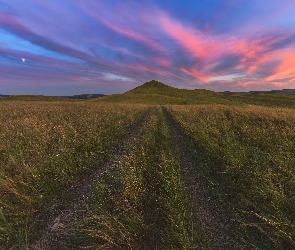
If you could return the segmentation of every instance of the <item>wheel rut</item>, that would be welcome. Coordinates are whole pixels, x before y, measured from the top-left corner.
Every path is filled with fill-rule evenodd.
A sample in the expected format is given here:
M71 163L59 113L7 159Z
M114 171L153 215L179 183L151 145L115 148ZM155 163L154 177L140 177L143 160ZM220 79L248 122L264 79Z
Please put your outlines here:
M242 237L238 231L238 225L233 221L231 219L222 208L218 201L213 196L210 192L207 184L204 178L198 170L196 166L197 159L191 155L191 153L187 150L186 137L182 132L174 118L165 107L162 107L167 122L170 129L174 146L179 155L179 162L183 176L187 191L195 209L196 217L200 218L201 222L204 227L205 235L209 242L209 249L253 249L253 247L247 247Z
M118 145L111 153L112 157L105 163L97 166L94 171L85 178L77 182L70 188L63 193L68 193L75 198L68 204L64 204L65 208L59 211L58 215L46 219L47 223L47 227L41 237L35 240L29 249L36 250L58 249L66 239L70 232L72 225L86 215L88 209L87 206L87 202L91 194L91 192L96 182L100 180L104 173L110 169L115 168L120 164L120 160L124 157L128 149L140 132L140 129L147 120L152 112L153 108L150 108L141 118L130 133L125 136Z

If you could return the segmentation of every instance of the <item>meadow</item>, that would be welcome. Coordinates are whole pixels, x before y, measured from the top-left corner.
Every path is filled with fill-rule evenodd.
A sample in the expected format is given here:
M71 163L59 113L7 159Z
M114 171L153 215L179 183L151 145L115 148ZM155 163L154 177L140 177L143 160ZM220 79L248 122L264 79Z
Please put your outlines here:
M98 165L103 164L110 156L110 151L126 133L130 131L134 125L147 110L147 106L90 104L83 102L43 102L3 101L0 105L0 186L0 207L0 238L2 244L6 242L26 244L28 237L36 231L35 224L40 224L37 218L41 214L55 212L46 210L52 209L52 204L55 204L54 210L58 210L60 194L62 190L69 186Z
M191 154L195 156L196 167L208 182L208 186L230 214L232 219L238 222L246 240L254 246L263 249L281 248L290 249L294 247L295 231L294 223L295 219L295 208L294 204L295 188L295 109L271 108L252 106L240 107L236 106L232 107L220 105L199 105L197 106L170 106L167 111L172 115L180 129L186 136Z
M215 92L178 90L154 81L124 94L105 97L90 101L46 100L23 99L1 100L0 106L0 243L4 249L226 249L231 246L235 249L291 249L295 247L295 110L287 97L274 108L277 96L257 97L255 105L247 100L254 97L223 96ZM220 210L235 232L224 241L224 232L218 232L220 225L215 227L203 214L218 216ZM203 205L199 204L192 191L201 185L204 190ZM202 211L212 199L219 208L212 211Z

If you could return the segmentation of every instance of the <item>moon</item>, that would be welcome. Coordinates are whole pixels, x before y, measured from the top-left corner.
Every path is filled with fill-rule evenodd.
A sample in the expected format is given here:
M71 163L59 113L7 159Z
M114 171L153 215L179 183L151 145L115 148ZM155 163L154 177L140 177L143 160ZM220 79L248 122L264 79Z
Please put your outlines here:
M25 62L26 61L25 58L22 58L22 61Z

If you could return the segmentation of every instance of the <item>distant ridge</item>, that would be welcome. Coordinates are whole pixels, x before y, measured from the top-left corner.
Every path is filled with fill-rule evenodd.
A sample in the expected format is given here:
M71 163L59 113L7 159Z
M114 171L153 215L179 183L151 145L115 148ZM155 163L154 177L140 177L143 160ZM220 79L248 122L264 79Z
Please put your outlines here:
M59 96L63 98L78 99L90 99L102 97L107 95L101 94L79 94L81 95L65 96Z
M59 96L17 95L13 96L0 94L0 100L39 101L69 101L86 100L92 102L115 103L136 104L159 105L183 105L206 104L244 105L255 105L275 107L282 107L295 108L295 89L288 89L265 91L235 92L226 91L222 92L216 92L204 89L186 90L188 89L179 89L165 84L155 80L151 80L122 94L115 94L106 96L102 94L85 94L70 96Z
M87 100L102 97L107 95L101 94L85 94L69 96L53 96L35 95L1 95L0 93L0 99L9 98L7 99L20 100L52 100L65 99Z
M0 93L0 99L3 98L9 97L9 95L1 95Z
M276 94L291 95L295 95L295 89L281 89L283 90L278 90L262 91L257 91L241 92L236 92L226 91L220 93L229 94L233 94L231 93L236 94Z

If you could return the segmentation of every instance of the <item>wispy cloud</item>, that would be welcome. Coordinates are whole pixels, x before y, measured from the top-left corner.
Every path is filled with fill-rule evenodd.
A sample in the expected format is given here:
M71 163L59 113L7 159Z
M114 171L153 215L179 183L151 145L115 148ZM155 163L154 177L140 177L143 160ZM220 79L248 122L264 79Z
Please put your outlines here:
M85 87L93 90L93 86L97 86L97 91L124 91L151 79L157 79L172 85L190 88L207 88L215 90L234 90L267 89L286 87L295 89L295 42L294 19L295 3L291 1L282 2L262 0L251 4L243 0L241 5L231 1L210 0L205 2L193 1L185 2L177 0L170 3L156 0L139 2L132 0L111 2L106 0L98 1L87 0L83 1L57 0L47 1L27 0L25 4L22 0L0 1L0 89L15 91L13 86L39 87L48 92L48 86L54 86L64 90L79 91Z

